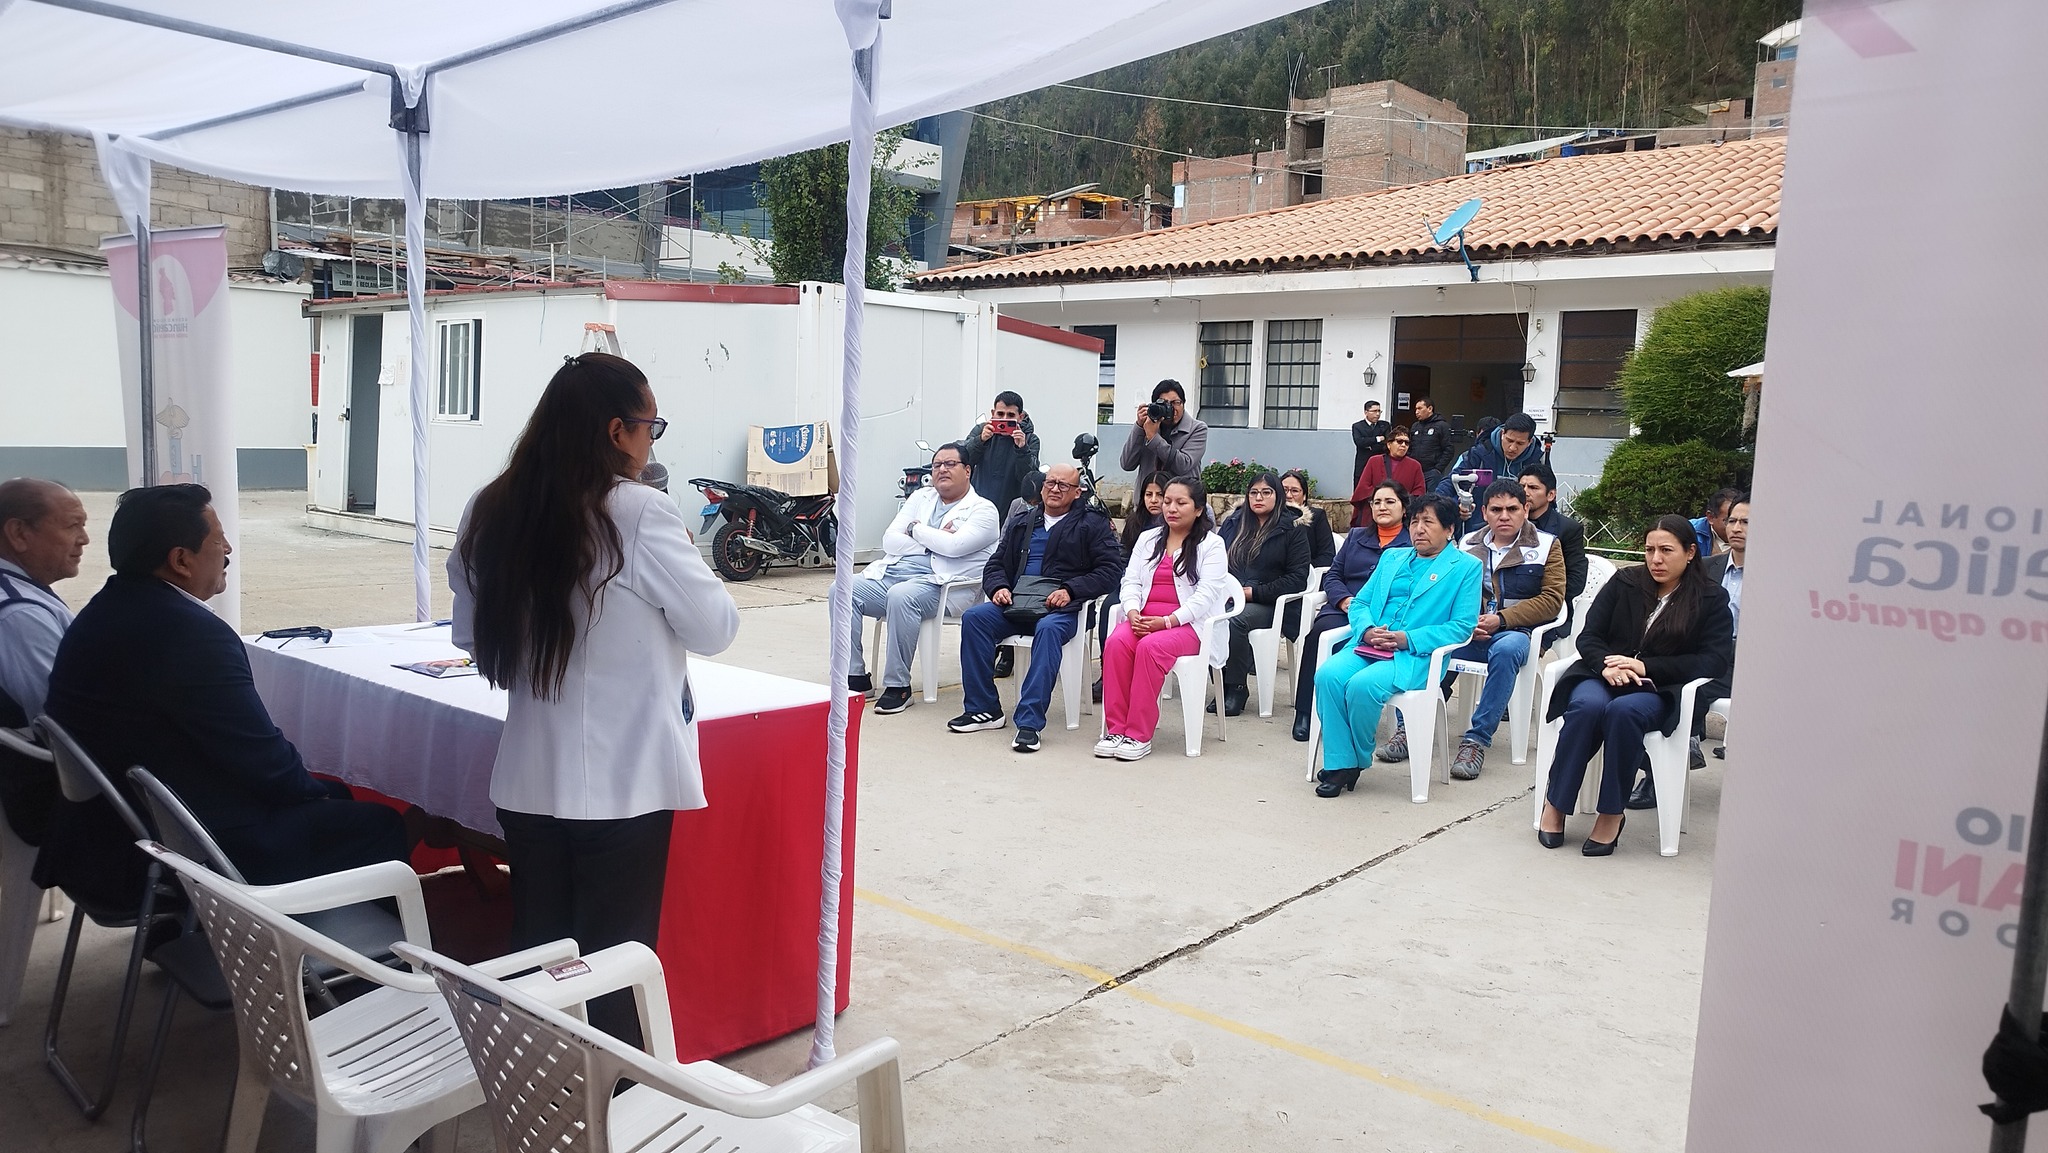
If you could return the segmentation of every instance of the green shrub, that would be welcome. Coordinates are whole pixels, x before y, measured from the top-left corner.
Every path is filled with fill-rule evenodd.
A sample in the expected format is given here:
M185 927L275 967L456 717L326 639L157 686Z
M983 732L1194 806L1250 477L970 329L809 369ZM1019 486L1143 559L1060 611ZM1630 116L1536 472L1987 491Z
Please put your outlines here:
M1622 368L1619 381L1627 414L1642 440L1659 445L1676 445L1695 440L1720 449L1736 449L1754 438L1742 436L1743 384L1725 373L1763 359L1770 296L1767 288L1748 286L1697 293L1669 303L1657 311L1644 340Z
M1254 461L1233 458L1227 462L1213 462L1204 466L1200 474L1200 480L1211 495L1230 494L1243 495L1253 478L1263 473L1271 472L1277 475L1282 470L1269 467Z
M1752 461L1747 453L1718 448L1697 439L1670 445L1631 439L1616 445L1605 464L1599 483L1580 491L1571 502L1570 513L1587 524L1589 539L1601 524L1632 541L1639 539L1659 516L1675 512L1689 518L1699 515L1708 497L1719 488L1746 484Z

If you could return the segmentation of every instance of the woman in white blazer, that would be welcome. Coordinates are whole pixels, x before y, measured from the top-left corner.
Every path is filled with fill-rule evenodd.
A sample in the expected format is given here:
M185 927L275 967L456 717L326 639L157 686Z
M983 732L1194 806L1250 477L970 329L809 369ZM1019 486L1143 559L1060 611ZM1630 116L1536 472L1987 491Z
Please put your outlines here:
M554 376L513 448L507 469L471 498L449 561L454 643L473 654L484 677L510 694L491 790L510 858L514 949L572 936L587 952L629 940L655 945L674 811L705 807L687 654L716 654L732 643L738 625L735 602L695 549L677 505L658 490L635 482L665 427L643 373L620 357L588 352L570 359ZM593 1005L591 1022L624 1039L639 1036L631 1001Z
M1133 762L1148 755L1159 718L1159 690L1176 660L1200 652L1199 626L1223 610L1235 583L1229 572L1225 546L1211 525L1205 489L1196 477L1181 477L1168 483L1162 505L1163 524L1142 534L1133 547L1118 597L1126 614L1105 642L1103 657L1103 700L1106 736L1095 748L1095 756ZM1221 665L1228 643L1211 645L1213 662Z

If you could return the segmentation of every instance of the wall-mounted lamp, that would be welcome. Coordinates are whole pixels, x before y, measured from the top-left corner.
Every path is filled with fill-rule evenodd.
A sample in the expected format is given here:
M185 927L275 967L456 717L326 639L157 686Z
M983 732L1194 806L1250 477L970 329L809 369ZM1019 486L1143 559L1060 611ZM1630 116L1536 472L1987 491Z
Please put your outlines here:
M1363 383L1365 388L1369 390L1375 386L1377 379L1377 374L1375 368L1368 366L1363 371Z
M1525 363L1521 370L1521 375L1525 386L1533 384L1537 374L1537 371L1533 363Z

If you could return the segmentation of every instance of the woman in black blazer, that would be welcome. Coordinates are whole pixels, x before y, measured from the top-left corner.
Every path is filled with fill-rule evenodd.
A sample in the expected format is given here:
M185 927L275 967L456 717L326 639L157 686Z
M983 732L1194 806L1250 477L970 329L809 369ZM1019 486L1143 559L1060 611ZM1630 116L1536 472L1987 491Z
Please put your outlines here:
M1560 679L1549 700L1548 719L1562 718L1538 831L1539 842L1548 849L1562 845L1565 816L1572 809L1593 753L1606 748L1596 823L1581 852L1588 856L1611 855L1625 819L1624 802L1643 753L1642 738L1652 727L1668 735L1679 725L1677 697L1684 684L1694 679L1723 677L1733 662L1733 621L1726 592L1706 578L1698 560L1696 537L1686 519L1667 514L1645 536L1645 564L1620 570L1601 590L1590 607L1578 641L1579 659Z
M1337 546L1327 514L1323 508L1308 504L1308 478L1302 470L1297 469L1281 474L1281 493L1288 510L1295 514L1297 522L1308 535L1311 566L1328 569L1332 564Z
M1230 621L1229 657L1223 674L1225 715L1240 715L1249 696L1248 679L1254 663L1248 634L1275 625L1274 603L1282 596L1306 589L1310 551L1308 536L1297 521L1297 513L1280 505L1280 478L1269 471L1252 478L1247 488L1246 501L1227 517L1219 531L1227 547L1230 571L1242 591L1244 610Z

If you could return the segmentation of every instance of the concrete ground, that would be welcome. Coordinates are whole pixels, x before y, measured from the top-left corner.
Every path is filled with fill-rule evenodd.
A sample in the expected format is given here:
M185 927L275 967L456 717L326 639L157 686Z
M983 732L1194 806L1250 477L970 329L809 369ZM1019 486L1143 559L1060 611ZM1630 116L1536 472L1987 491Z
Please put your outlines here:
M952 686L936 704L864 722L852 1005L837 1027L842 1052L879 1035L902 1042L911 1146L927 1150L1096 1149L1678 1150L1683 1144L1722 761L1695 775L1691 825L1680 857L1659 858L1653 814L1637 814L1613 858L1541 850L1530 831L1529 768L1508 764L1505 728L1481 780L1434 785L1427 805L1408 802L1406 767L1377 767L1346 797L1320 801L1304 781L1305 749L1288 739L1285 689L1273 719L1240 718L1196 760L1180 756L1177 708L1162 721L1160 751L1133 765L1092 759L1096 713L1071 734L1054 723L1035 757L1010 752L1010 732L950 735L942 725L960 706ZM408 549L304 528L296 494L254 494L243 501L244 628L384 622L411 617ZM0 1035L0 1149L107 1150L121 1148L161 984L152 973L128 1050L123 1092L104 1121L89 1126L41 1069L39 1040L63 932L53 924L40 932L21 1010ZM217 1141L234 1060L232 1022L187 1008L179 1017L151 1128L159 1149L212 1148ZM740 643L720 660L822 680L827 574L779 570L733 590L743 609ZM125 942L112 932L89 928L66 1035L104 1046ZM727 1063L771 1083L800 1071L809 1039L804 1033L730 1057ZM266 1151L310 1146L310 1123L274 1104L263 1137ZM475 1117L463 1127L462 1149L489 1149L489 1124ZM59 590L81 602L100 581L91 572ZM97 531L112 501L88 499ZM959 675L948 629L947 682Z

